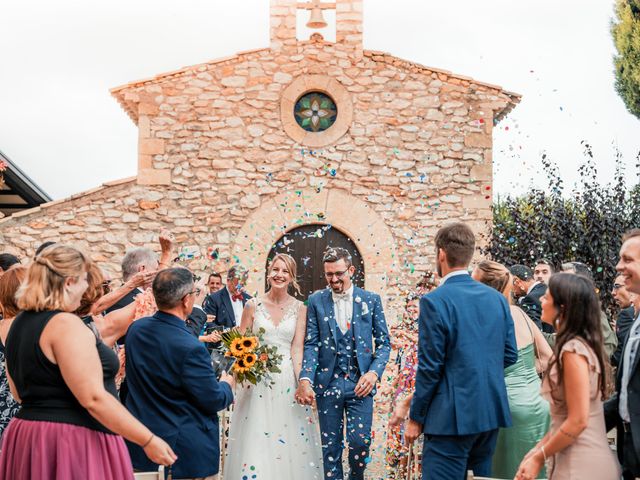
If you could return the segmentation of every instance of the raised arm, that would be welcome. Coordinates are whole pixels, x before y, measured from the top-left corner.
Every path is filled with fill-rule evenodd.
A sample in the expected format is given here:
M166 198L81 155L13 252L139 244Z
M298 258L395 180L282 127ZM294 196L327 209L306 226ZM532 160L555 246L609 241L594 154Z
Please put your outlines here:
M302 359L304 351L304 347L306 328L306 321L307 309L304 305L300 305L297 314L296 331L292 343L291 352L295 377L297 381L300 377L300 373L302 366Z
M94 321L104 343L109 347L113 347L118 339L124 336L134 319L134 315L136 306L135 302L120 309L114 310L103 316L99 315L94 315Z
M93 305L90 314L95 315L108 309L114 305L132 291L137 288L145 285L152 281L157 272L155 271L140 271L135 274L126 282L124 284L98 299Z

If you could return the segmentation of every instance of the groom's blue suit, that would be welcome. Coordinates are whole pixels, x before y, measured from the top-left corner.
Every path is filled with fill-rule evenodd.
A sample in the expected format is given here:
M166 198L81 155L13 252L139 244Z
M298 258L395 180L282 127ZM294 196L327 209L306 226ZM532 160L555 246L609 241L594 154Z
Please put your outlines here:
M448 278L438 288L422 297L420 302L418 362L414 394L409 418L423 425L425 440L423 456L423 479L428 480L459 480L465 478L467 469L473 469L476 475L490 476L491 460L495 446L498 428L511 426L511 419L504 378L504 368L517 362L517 348L514 333L514 325L506 299L495 290L474 280L465 271Z
M337 325L331 290L327 289L315 293L308 299L307 326L302 370L299 377L310 380L316 394L322 438L323 460L326 479L343 480L342 459L344 418L346 413L346 427L349 450L350 478L354 480L364 479L364 472L369 459L374 389L369 396L362 398L355 396L354 389L361 375L372 370L381 378L390 354L390 342L386 323L379 295L354 286L352 319L347 331L343 334Z

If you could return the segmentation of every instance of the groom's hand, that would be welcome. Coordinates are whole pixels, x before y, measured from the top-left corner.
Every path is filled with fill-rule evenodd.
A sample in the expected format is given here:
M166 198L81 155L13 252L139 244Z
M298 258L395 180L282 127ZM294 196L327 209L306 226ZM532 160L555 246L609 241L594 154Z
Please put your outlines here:
M414 443L416 439L420 436L423 430L423 425L411 419L409 419L405 427L404 435L405 445L410 446Z
M294 396L297 402L302 405L312 405L315 400L315 394L308 380L303 379L299 381L299 384Z
M378 377L376 373L372 371L368 371L365 375L361 376L353 392L359 397L365 397L370 394L374 387L378 379Z

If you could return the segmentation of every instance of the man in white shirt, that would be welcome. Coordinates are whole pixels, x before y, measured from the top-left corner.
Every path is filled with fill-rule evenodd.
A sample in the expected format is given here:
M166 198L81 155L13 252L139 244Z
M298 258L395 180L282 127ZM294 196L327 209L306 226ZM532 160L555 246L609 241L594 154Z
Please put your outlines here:
M628 480L640 476L640 375L638 350L640 350L640 315L636 317L629 330L626 342L623 348L617 373L616 384L616 394L604 404L607 431L617 426L617 451L619 460L623 468L623 479ZM625 234L620 252L620 260L616 267L628 292L640 295L640 229L635 229Z

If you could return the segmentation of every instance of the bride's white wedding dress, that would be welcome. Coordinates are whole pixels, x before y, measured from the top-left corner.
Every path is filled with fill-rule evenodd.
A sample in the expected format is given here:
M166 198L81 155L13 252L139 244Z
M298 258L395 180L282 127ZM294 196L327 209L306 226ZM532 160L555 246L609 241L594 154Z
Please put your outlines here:
M316 413L309 407L301 406L295 402L296 383L291 355L291 346L294 336L301 302L295 301L287 308L279 325L273 323L265 306L257 299L252 330L257 331L261 328L265 329L264 342L278 347L278 353L283 355L280 374L272 374L273 383L270 388L267 381L254 386L237 386L236 399L231 421L227 452L223 475L224 480L308 480L323 480L322 456L319 426Z

